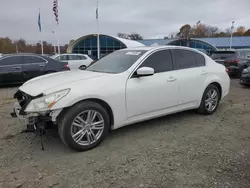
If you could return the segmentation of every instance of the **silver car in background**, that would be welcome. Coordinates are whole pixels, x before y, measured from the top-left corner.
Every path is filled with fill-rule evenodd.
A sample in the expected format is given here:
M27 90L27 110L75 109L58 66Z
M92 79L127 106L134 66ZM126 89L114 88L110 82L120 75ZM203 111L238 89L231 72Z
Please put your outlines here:
M239 54L239 58L247 60L250 60L250 49L236 49L235 52L236 50Z
M52 56L51 57L51 58L61 62L67 62L70 69L79 69L83 70L90 65L93 60L88 55L82 54L56 54Z

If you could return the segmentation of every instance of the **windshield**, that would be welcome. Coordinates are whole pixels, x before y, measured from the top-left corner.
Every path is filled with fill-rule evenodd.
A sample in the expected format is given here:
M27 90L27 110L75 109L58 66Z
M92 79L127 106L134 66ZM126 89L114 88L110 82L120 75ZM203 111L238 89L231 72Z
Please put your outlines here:
M49 57L53 59L54 59L59 55L56 54L51 56Z
M233 58L237 57L237 53L233 51L220 51L222 52L216 51L218 52L214 52L211 56L212 59L224 59Z
M121 73L125 71L131 67L146 51L147 50L119 50L121 51L116 51L100 59L94 63L89 67L85 70L90 71L98 72L111 73Z

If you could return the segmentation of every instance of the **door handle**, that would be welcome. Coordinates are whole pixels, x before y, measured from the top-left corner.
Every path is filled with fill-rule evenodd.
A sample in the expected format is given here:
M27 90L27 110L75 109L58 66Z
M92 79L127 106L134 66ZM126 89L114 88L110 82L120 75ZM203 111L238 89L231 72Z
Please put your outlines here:
M209 74L205 71L202 71L201 74L202 75L204 75Z
M44 67L46 65L37 65L40 67Z
M167 82L173 82L177 80L177 79L171 76L167 79Z
M21 69L21 67L14 67L14 69Z

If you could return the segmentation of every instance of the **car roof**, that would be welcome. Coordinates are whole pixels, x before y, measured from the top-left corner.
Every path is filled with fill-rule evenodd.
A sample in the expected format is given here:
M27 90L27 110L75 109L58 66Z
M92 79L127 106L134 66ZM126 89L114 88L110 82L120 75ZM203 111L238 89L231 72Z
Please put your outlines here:
M29 53L14 53L12 54L5 54L1 56L0 55L0 59L3 59L7 57L16 56L22 56L29 55L27 56L31 55L29 56L35 56L48 60L48 61L52 59L48 56L39 54Z
M78 55L87 56L87 54L82 54L78 53L80 54L76 53L65 53L61 54L54 54L57 55Z
M19 56L28 55L41 56L41 57L44 56L40 54L28 53L11 53L9 54L4 54L0 57L14 56Z

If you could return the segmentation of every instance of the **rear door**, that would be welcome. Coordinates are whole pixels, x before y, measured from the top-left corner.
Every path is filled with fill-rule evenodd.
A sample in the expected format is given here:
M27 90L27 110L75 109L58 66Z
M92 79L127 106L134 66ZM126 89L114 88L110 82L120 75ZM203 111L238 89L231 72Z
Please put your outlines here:
M68 60L69 68L72 69L79 69L79 67L83 64L81 63L85 60L81 60L78 55L70 54L72 55L68 55Z
M204 56L196 52L188 50L180 49L174 49L176 50L171 50L172 52L173 57L175 65L176 73L176 77L178 81L179 87L179 105L180 105L184 108L186 108L195 106L200 99L200 97L203 93L204 83L208 75L208 71L206 73L205 60Z
M10 84L21 83L23 82L22 65L22 56L7 56L9 57L4 57L1 59L0 60L0 83L3 84Z
M46 65L47 61L45 59L38 56L30 55L26 55L22 57L24 58L24 64L22 66L24 80L26 81L33 78L44 74L44 69Z

